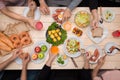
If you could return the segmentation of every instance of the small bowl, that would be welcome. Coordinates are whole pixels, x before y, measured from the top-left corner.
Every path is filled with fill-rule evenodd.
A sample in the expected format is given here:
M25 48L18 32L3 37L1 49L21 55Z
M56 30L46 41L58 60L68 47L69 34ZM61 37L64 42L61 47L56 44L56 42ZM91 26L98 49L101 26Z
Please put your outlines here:
M42 21L41 23L40 21L36 23L35 26L37 30L41 30L43 27Z

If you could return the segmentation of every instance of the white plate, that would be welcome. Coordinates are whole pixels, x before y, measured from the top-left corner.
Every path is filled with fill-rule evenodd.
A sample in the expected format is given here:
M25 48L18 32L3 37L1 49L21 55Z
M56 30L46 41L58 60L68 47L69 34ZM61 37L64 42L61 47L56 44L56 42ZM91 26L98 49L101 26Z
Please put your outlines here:
M68 59L67 57L64 61L64 64L61 64L57 62L57 61L60 56L64 56L63 55L59 55L58 57L57 55L56 62L59 66L64 66L68 64Z
M108 42L105 46L105 53L108 55L113 55L117 53L118 51L116 49L111 52L113 53L106 53L111 51L108 50L113 46L119 47L118 46L116 43L112 42Z
M115 12L109 9L108 9L104 11L102 16L105 21L108 22L112 22L115 18ZM107 12L111 13L113 15L107 19L106 20L106 16L104 16L108 13Z
M88 37L94 42L96 43L100 43L102 41L106 38L108 34L108 30L105 28L104 28L102 24L99 24L99 27L103 28L103 36L100 38L93 38L92 35L91 29L93 28L89 27L88 28L87 32L86 32Z
M97 62L100 58L101 56L102 58L102 53L103 53L101 48L97 45L92 44L94 45L90 45L86 48L86 52L90 50L88 49L92 49L93 53L95 50L96 49L98 49L98 51L100 54L98 58L95 62L91 61L88 62L92 64L98 63Z
M34 50L36 46L40 46L41 48L42 45L46 45L47 47L47 51L43 54L45 54L45 57L43 59L39 59L39 58L36 60L31 59L31 61L37 64L38 64L44 61L45 60L48 53L50 47L49 44L43 41L44 42L37 42L32 49L33 49L31 54L31 58L33 53L34 55L35 51Z
M34 13L35 14L34 19L35 20L40 20L40 13L39 8L37 8ZM25 7L24 11L23 12L23 16L27 17L27 14L29 10L29 7Z
M66 47L67 41L68 39L67 39L64 44L64 50L66 55L70 57L77 57L81 55L81 52L80 51L73 54L71 54L67 51ZM80 49L83 48L83 43L81 39L76 37L73 37L69 38L70 39L74 39L80 42Z
M19 58L19 56L16 60L15 58L15 62L18 64L22 64L22 59Z

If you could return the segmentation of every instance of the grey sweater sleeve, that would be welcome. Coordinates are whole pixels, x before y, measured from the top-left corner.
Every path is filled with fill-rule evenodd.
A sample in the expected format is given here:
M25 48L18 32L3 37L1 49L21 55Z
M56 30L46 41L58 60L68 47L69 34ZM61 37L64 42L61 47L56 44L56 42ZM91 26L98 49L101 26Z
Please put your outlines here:
M71 11L72 10L80 4L82 0L72 0L72 1L68 7Z

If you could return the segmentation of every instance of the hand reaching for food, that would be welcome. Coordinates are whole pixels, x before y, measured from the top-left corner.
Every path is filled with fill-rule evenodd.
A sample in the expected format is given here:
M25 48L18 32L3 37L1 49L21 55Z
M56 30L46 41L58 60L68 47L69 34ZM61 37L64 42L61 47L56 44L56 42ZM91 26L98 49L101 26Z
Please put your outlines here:
M64 12L63 15L62 22L67 21L71 16L71 11L68 7Z
M29 7L29 11L27 15L27 17L34 19L34 13L37 7L35 1L31 1L28 5Z
M97 19L93 19L91 23L91 25L93 29L97 28L98 24L98 20Z
M49 15L50 13L50 11L47 5L44 0L40 0L40 7L39 7L41 12L45 15Z
M20 54L21 56L22 52L21 48L17 49L17 50L13 52L12 57L13 60L17 58L17 56L18 58Z
M30 56L29 53L24 53L25 55L24 54L22 61L23 59L23 65L27 65L28 64L30 60Z
M46 64L46 65L50 67L52 63L57 56L59 51L59 48L56 46L52 46L50 50L49 51L49 58Z
M34 29L36 29L35 26L35 25L38 21L31 19L27 19L28 22L30 26Z

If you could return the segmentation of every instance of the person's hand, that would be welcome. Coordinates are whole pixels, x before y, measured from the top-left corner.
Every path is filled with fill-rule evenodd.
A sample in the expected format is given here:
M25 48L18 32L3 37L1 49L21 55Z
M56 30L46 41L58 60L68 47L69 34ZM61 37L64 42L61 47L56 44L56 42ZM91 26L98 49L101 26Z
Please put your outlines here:
M84 55L84 69L89 69L90 67L89 61L89 57L87 55L90 53L86 52Z
M56 57L58 54L55 54L51 53L51 50L49 50L49 58L47 62L46 63L47 66L51 67L53 61Z
M63 14L62 22L67 21L71 16L71 10L68 8L67 7Z
M40 9L41 12L45 15L49 15L50 13L50 11L46 3L44 2L46 1L41 0L39 9Z
M94 9L91 11L93 18L91 22L91 25L94 30L97 26L98 28L98 22L99 24L98 17L98 13L96 9Z
M12 53L12 55L11 59L14 60L21 54L22 54L22 50L20 49L18 49Z
M22 60L23 64L23 66L25 66L29 63L30 59L30 55L27 53L23 53L25 54L23 58L23 62Z
M94 18L91 23L92 28L94 29L98 27L98 19L96 19Z
M101 66L99 67L103 66L104 62L105 64L105 59L107 55L106 55L102 57L98 60L98 66Z
M34 2L36 1L30 1L28 4L29 8L33 10L35 10L37 7L36 3Z
M30 26L34 29L37 29L35 27L35 23L38 21L28 18L27 17L27 21Z
M54 54L50 52L52 51L49 51L49 60L53 61L56 57L57 55L58 54Z

